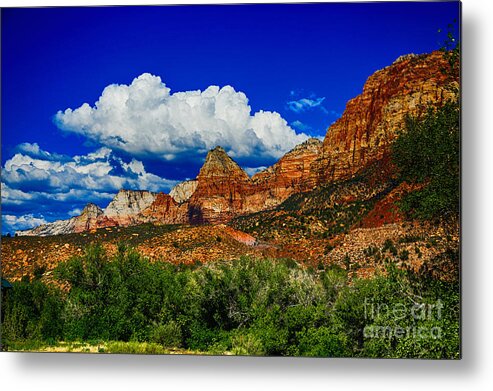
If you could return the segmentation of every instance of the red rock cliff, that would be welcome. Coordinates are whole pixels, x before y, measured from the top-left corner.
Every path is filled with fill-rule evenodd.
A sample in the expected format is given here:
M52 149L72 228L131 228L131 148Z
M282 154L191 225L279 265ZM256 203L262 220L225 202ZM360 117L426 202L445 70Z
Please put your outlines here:
M448 86L450 79L442 71L450 67L442 52L437 51L430 54L401 56L391 65L374 73L366 82L360 95L349 101L343 114L328 130L322 146L322 155L316 166L319 182L327 182L353 176L359 169L372 162L381 158L386 153L398 130L402 128L406 115L422 115L430 105L439 105L453 96Z
M209 152L197 178L197 186L193 194L189 200L189 219L191 223L214 223L226 221L234 216L243 212L245 196L252 192L252 182L248 175L241 169L239 165L230 158L222 148L218 146Z

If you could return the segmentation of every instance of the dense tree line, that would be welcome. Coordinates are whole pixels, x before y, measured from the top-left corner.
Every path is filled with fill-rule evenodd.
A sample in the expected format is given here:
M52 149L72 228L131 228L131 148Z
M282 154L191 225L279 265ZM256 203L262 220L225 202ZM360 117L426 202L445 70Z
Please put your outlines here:
M109 257L100 246L89 247L84 256L79 256L59 265L54 273L56 284L43 282L39 277L14 283L14 287L3 299L4 322L2 332L3 343L6 347L17 342L34 340L55 343L59 341L152 341L166 347L177 347L211 353L231 352L235 354L384 357L409 357L456 358L459 354L459 291L457 283L446 283L389 266L387 272L370 279L350 280L346 271L337 267L316 270L303 267L292 261L267 260L244 258L235 261L193 266L173 265L163 262L151 263L134 251L121 246L115 256ZM411 316L413 308L436 306L437 301L441 303L441 316ZM424 337L416 337L416 331L423 329L429 333ZM429 335L433 328L439 331L439 335Z

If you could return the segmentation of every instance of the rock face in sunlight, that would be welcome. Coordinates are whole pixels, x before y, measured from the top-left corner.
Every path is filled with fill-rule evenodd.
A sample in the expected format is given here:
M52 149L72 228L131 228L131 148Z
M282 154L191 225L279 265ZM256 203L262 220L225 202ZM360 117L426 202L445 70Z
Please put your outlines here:
M158 193L152 204L143 210L137 217L139 221L143 223L145 222L157 224L174 224L186 222L187 218L188 209L186 205L180 205L169 195L162 193Z
M322 142L314 137L297 146L286 154L276 163L272 166L254 175L252 179L256 187L256 191L248 197L247 204L247 211L254 212L269 207L273 207L278 205L288 198L292 194L311 190L316 185L317 181L313 165L319 157L321 152Z
M102 209L93 203L88 203L82 211L81 215L74 218L75 223L74 226L73 231L77 233L78 232L83 232L91 229L97 225L98 220L102 218L104 213Z
M134 223L137 215L152 204L156 198L158 194L146 191L120 190L118 193L105 210L105 216L113 220L124 226Z
M189 201L189 212L190 222L195 223L214 223L226 221L238 214L243 212L244 208L246 195L252 192L252 182L250 178L240 166L228 156L224 149L219 146L209 152L201 169L197 178L197 187Z
M321 183L350 178L359 170L376 160L381 159L396 136L397 132L401 130L407 115L423 115L429 106L439 105L453 96L449 86L450 81L442 70L450 67L442 52L436 51L430 54L401 56L391 65L374 73L366 82L360 95L349 101L343 114L328 130L323 143L321 159L317 162L317 175Z
M178 203L182 203L188 201L195 191L197 187L198 182L195 180L188 180L178 184L170 191L169 195Z
M195 223L214 223L225 222L238 215L256 212L279 205L292 194L311 190L315 185L317 181L312 165L320 155L322 144L320 140L312 138L297 146L285 155L274 165L256 174L251 178L230 158L222 148L218 147L210 151L202 168L197 178L197 187L190 200L190 222Z
M72 233L76 232L75 228L77 217L73 217L67 220L58 220L51 223L41 225L30 230L18 231L16 233L17 236L45 236L65 234Z
M18 233L20 235L52 235L85 231L103 227L136 225L143 223L166 224L182 224L225 223L235 217L276 207L294 194L310 191L321 185L352 178L359 172L378 161L379 175L388 178L392 170L388 157L389 147L404 124L407 115L418 116L424 114L429 106L439 106L454 95L450 86L458 86L457 80L450 80L443 72L449 65L442 52L437 51L430 54L401 56L391 65L374 73L366 82L360 95L349 101L343 114L328 130L323 141L313 138L297 146L282 157L275 164L251 177L219 146L209 151L196 180L187 180L175 186L168 195L146 191L121 190L104 210L93 204L88 204L81 215L64 221L58 221Z

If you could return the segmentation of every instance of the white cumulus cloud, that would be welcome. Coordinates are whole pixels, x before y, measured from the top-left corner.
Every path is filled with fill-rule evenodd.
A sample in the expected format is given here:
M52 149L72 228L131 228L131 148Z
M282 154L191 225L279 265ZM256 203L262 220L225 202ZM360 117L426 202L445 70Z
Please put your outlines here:
M114 84L107 86L94 106L86 103L75 109L69 108L56 114L55 123L64 131L79 134L91 140L113 149L119 149L136 156L152 156L171 161L182 153L186 156L202 155L208 150L218 145L223 146L232 157L278 158L298 144L306 140L308 136L303 133L297 134L277 112L261 111L252 114L246 95L230 86L210 86L204 90L172 92L158 76L145 73L138 77L129 85L120 85Z
M6 215L2 215L2 225L9 229L5 231L16 231L29 229L47 223L43 216L36 217L32 214L22 215L24 216Z
M13 157L6 161L2 170L2 180L13 189L28 191L66 194L71 191L82 190L92 190L104 192L116 192L122 188L138 189L156 191L166 191L176 184L176 181L168 180L146 171L142 162L132 159L128 164L120 158L115 156L110 149L104 147L92 153L70 157L66 157L61 161L52 160L53 154L44 151L33 156L23 153L16 153Z

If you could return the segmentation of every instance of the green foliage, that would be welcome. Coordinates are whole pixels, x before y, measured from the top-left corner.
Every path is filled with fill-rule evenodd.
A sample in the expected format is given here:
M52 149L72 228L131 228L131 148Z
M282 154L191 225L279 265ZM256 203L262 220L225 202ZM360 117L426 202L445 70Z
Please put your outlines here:
M25 340L34 340L49 341L60 337L63 329L63 321L60 320L61 316L63 304L61 294L56 288L46 285L37 279L31 281L24 279L23 281L11 283L13 287L2 299L2 309L4 320L2 324L2 340L6 341Z
M413 183L422 184L423 188L408 194L401 203L402 210L413 217L424 219L438 218L451 214L458 214L460 199L460 114L459 104L457 100L445 104L436 110L430 108L423 118L407 118L404 131L400 134L392 146L393 161L399 169L401 180Z
M163 346L157 343L139 342L132 342L112 341L107 344L106 348L102 348L104 353L125 354L166 354L170 352L163 347Z
M230 353L244 355L276 355L386 357L444 357L457 358L459 353L459 292L457 284L445 283L389 267L386 274L363 280L354 279L349 284L347 271L334 265L310 271L288 260L269 260L244 257L234 261L195 266L177 266L162 262L152 263L121 244L116 255L109 257L100 246L88 248L84 255L60 264L54 274L58 281L70 285L69 291L61 291L38 280L17 282L4 300L5 316L3 335L8 348L40 348L39 340L45 344L60 341L71 349L90 349L85 344L97 345L93 349L113 353L136 353L161 354L177 348L216 354ZM414 301L433 304L440 299L444 305L441 318L415 319L411 317L397 320L391 311L381 311L369 317L369 302L391 308L397 305L411 306ZM364 329L370 327L440 327L441 335L438 339L417 339L412 336L383 338L365 338ZM393 243L386 243L386 248L392 248Z
M174 348L181 347L182 343L182 335L181 328L176 321L171 321L165 324L159 324L155 326L152 330L150 334L150 338L152 342L158 343L166 347Z
M351 352L347 348L348 343L346 334L342 332L338 332L330 327L323 326L316 328L307 328L297 334L299 341L297 353L302 356L331 357L344 357L351 356Z
M257 356L265 354L263 346L262 341L252 334L240 334L232 337L232 348L231 352L236 355L255 355Z
M409 251L404 249L405 250L401 250L401 252L399 254L399 258L403 261L405 261L409 259Z

